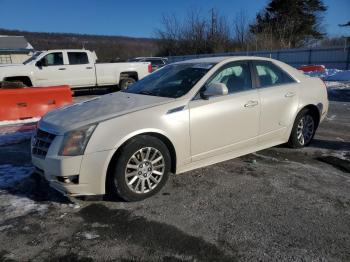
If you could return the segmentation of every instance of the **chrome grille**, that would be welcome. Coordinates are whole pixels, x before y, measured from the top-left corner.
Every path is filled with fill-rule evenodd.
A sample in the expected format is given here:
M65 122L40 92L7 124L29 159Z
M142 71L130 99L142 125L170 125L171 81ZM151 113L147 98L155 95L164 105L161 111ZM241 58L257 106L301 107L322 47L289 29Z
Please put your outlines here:
M33 138L32 145L32 154L40 157L45 158L46 155L52 142L56 135L55 135L39 129L37 129L36 133Z

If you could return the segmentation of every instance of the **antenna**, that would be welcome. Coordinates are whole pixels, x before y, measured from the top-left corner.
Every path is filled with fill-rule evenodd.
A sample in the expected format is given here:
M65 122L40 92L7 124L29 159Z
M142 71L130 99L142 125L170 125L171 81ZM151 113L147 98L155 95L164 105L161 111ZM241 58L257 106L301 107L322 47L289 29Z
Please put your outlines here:
M82 44L82 49L85 50L85 44L89 43L87 42L89 41L83 41Z

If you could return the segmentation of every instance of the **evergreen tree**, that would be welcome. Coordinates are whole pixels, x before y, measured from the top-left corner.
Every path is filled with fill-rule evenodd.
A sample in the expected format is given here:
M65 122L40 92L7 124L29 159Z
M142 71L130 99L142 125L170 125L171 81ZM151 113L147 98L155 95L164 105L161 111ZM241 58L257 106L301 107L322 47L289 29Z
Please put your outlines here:
M301 47L307 42L313 39L319 39L323 38L324 34L321 29L322 15L327 9L321 0L271 0L266 8L257 15L255 23L250 26L250 30L256 37L258 42L264 41L265 46L272 48L288 48Z

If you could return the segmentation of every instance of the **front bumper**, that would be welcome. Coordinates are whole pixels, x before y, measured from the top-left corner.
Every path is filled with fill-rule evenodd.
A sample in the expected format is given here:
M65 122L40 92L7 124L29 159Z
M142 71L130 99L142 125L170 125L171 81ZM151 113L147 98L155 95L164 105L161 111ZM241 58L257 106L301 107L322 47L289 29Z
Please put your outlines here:
M64 194L69 196L90 195L100 195L105 194L105 180L109 161L114 152L110 151L103 151L101 152L97 152L82 156L66 157L51 155L47 154L46 158L39 158L32 154L32 163L36 168L38 173L44 176L47 181L49 182L50 186Z

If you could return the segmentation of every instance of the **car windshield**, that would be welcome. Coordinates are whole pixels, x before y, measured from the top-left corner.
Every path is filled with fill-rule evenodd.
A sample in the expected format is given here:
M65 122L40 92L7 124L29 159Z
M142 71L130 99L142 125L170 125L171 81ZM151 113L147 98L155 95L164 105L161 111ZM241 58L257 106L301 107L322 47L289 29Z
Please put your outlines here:
M213 63L182 63L178 64L173 64L166 66L159 70L153 73L132 85L122 92L157 96L164 97L177 98L182 96L189 92L192 88L214 65Z
M36 58L43 52L35 52L32 57L31 57L25 61L24 60L23 64L27 64L34 60L38 59Z

